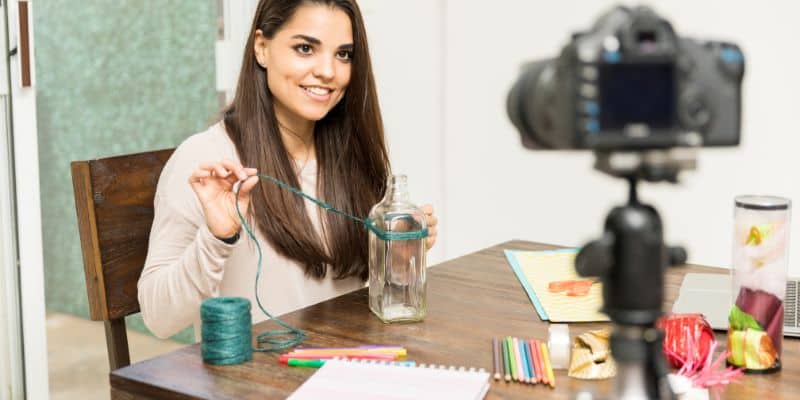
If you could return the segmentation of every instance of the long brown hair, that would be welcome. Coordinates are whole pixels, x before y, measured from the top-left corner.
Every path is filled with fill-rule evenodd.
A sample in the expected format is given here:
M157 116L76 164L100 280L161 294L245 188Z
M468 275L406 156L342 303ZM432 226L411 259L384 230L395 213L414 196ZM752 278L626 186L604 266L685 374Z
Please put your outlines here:
M235 145L243 165L253 167L295 187L299 187L294 165L286 152L273 109L273 97L267 86L267 72L257 62L253 49L256 29L260 29L265 37L271 38L302 4L322 4L339 8L350 16L353 35L353 52L350 82L342 100L322 119L314 125L314 142L318 166L317 195L322 200L353 215L365 217L373 204L377 203L385 188L389 164L380 112L362 15L354 0L260 0L245 49L234 101L224 112L224 120L227 131ZM325 277L329 265L336 279L354 276L367 279L367 234L363 226L336 214L328 213L321 214L324 239L320 237L313 228L302 198L263 180L251 193L252 218L278 253L305 266L306 275L318 278Z

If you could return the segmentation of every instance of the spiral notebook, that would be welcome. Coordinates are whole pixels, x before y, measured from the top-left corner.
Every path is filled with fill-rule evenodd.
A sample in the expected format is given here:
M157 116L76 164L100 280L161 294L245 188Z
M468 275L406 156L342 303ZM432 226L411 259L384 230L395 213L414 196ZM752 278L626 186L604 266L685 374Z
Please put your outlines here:
M389 399L393 400L410 399L428 399L432 400L453 399L477 400L484 398L489 388L489 373L480 368L480 370L440 366L426 366L422 365L414 367L394 365L383 362L369 361L361 361L329 360L287 399L294 400L346 399Z

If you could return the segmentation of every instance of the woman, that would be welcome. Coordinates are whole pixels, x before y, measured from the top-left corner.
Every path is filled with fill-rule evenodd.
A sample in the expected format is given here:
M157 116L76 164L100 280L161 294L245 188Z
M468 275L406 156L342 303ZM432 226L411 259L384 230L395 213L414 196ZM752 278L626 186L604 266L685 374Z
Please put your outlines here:
M241 181L238 206L256 228L256 235L264 250L263 267L258 287L261 303L276 316L363 287L367 274L367 239L364 227L333 213L326 213L314 204L270 182L259 183L256 172L268 174L353 215L365 216L382 195L390 169L362 17L354 0L260 0L245 50L235 98L219 123L183 142L168 161L160 178L155 199L155 214L146 263L138 284L140 306L145 323L157 337L169 337L194 322L197 334L200 303L206 298L223 295L247 297L255 304L254 284L257 262L256 247L240 234L242 228L235 207L235 189ZM430 206L424 206L429 226L428 249L435 243L437 221ZM265 319L254 306L254 321Z

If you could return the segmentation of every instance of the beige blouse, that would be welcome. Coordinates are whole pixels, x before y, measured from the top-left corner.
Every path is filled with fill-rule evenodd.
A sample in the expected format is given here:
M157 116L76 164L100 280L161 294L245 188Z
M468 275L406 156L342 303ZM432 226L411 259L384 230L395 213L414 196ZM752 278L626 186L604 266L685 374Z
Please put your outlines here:
M229 245L215 238L210 232L205 222L202 208L188 181L191 174L202 162L216 162L224 159L239 160L234 146L220 121L203 132L191 136L178 147L165 166L159 180L154 202L155 212L146 262L138 283L138 299L145 324L157 337L166 338L194 323L195 337L199 341L199 306L204 299L217 296L239 296L251 300L253 323L267 318L259 309L255 299L255 282L258 256L256 246L243 229L237 243ZM363 287L365 283L357 278L333 280L331 273L319 280L305 276L303 266L276 253L260 232L255 231L263 252L262 269L258 285L259 298L267 310L275 317ZM299 179L302 191L316 197L317 164L312 159L302 170ZM316 229L320 229L320 208L305 199L308 214ZM273 184L263 179L258 185Z

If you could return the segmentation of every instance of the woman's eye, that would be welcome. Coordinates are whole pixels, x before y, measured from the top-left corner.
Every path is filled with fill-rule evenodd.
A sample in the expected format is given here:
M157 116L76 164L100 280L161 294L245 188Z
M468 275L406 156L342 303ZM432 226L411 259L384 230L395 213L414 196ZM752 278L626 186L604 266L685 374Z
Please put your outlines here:
M295 49L298 53L306 55L310 54L312 49L310 45L306 44L301 44L296 46L295 45Z
M352 52L348 51L339 51L337 54L337 58L348 61L352 59Z

